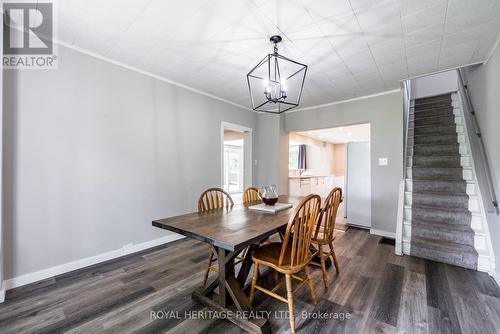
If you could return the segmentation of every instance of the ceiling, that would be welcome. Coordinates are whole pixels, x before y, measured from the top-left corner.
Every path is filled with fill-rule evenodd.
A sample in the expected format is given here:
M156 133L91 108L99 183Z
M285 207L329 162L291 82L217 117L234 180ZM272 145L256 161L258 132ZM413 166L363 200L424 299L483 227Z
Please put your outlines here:
M216 96L246 107L250 106L245 74L272 49L268 37L279 33L284 39L280 46L280 54L309 65L301 107L308 107L399 88L399 80L436 71L484 61L495 45L500 29L500 0L273 0L191 0L177 1L155 0L66 0L58 2L59 39L63 42Z
M370 141L370 123L362 124L339 127L324 129L309 131L300 132L296 132L296 134L324 142L335 144L351 142L363 142Z

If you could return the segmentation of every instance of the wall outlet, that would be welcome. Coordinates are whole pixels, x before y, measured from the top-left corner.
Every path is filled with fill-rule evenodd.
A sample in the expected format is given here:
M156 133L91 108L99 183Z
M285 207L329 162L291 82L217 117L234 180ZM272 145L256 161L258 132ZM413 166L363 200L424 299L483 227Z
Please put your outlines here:
M381 166L387 166L388 164L388 159L386 158L379 158L378 161L378 165Z

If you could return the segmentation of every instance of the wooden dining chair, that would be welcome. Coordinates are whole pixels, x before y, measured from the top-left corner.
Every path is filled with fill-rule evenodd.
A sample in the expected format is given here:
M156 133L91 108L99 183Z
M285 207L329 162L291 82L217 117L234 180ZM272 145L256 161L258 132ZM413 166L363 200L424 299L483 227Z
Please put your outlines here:
M334 233L337 211L339 206L342 201L342 189L336 186L329 194L325 200L324 205L318 218L318 221L312 241L313 245L317 246L320 263L311 262L315 265L320 266L323 274L323 280L325 288L328 288L328 277L326 269L325 260L332 256L337 273L339 273L339 267L333 245L333 242L335 238ZM328 247L329 251L325 251L326 247Z
M220 188L209 188L203 192L200 196L198 200L198 212L201 213L206 212L212 210L222 209L227 208L225 209L231 208L234 204L233 200L227 192ZM205 268L204 273L204 279L203 284L206 285L208 277L210 271L218 272L218 268L212 265L213 262L217 261L216 255L214 255L213 249L210 249L208 257L208 262Z
M198 200L198 212L203 212L211 210L226 208L231 208L234 204L233 200L230 195L224 190L220 188L209 188L203 192L200 196Z
M311 194L300 201L287 225L283 241L270 243L260 247L254 252L252 257L254 264L254 269L250 294L250 303L252 305L256 289L270 296L288 304L290 316L290 322L291 332L295 333L295 322L293 302L293 292L297 291L303 284L307 282L313 303L316 304L316 297L310 275L308 266L313 256L310 250L311 242L315 226L320 210L320 204L321 200L319 196ZM280 273L285 275L285 281L287 294L286 298L276 293L283 282L279 282L273 289L269 290L257 285L260 265L264 265ZM299 285L294 289L292 287L292 278L300 281ZM304 271L305 277L301 277L295 274Z
M243 204L246 204L254 202L258 202L262 201L260 197L258 189L255 187L249 187L244 190L242 200Z

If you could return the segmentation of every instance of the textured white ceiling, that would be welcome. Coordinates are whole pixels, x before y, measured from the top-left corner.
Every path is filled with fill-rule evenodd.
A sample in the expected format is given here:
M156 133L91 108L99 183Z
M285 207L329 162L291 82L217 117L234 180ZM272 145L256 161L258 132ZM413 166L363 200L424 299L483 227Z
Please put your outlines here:
M274 34L281 34L285 40L280 47L281 54L309 65L301 107L307 107L375 93L397 88L401 79L473 63L484 61L494 46L500 30L500 0L265 0L64 0L59 2L59 39L75 46L250 108L246 74L272 48L267 38Z
M361 124L339 127L316 130L301 132L297 132L297 134L317 140L321 141L335 144L351 142L361 142L370 141L370 124L369 123L365 124Z

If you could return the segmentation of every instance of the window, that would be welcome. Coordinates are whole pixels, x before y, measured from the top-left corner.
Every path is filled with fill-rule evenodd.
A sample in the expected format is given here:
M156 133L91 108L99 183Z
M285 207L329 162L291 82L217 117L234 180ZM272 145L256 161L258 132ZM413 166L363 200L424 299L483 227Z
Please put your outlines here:
M239 193L243 192L243 176L244 174L243 169L244 165L243 160L243 147L224 144L224 190L230 193Z
M299 145L289 146L289 169L298 169L298 165L299 149Z

